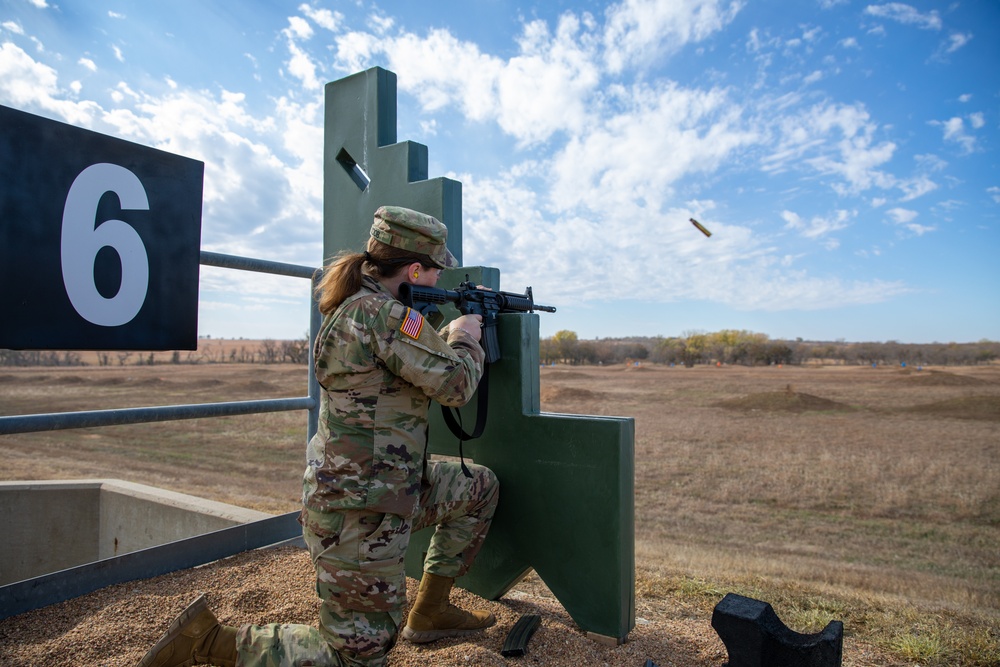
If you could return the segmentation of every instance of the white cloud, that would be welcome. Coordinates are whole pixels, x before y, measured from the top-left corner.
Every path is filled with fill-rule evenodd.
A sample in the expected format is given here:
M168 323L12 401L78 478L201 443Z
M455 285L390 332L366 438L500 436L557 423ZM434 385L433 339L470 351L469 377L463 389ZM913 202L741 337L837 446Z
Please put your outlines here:
M283 31L290 39L303 40L307 40L311 38L314 33L312 28L307 21L297 16L288 17L289 26Z
M841 39L838 43L842 48L851 49L860 49L860 46L856 38L852 37Z
M579 132L591 121L586 104L597 89L600 78L593 50L579 20L571 15L563 15L553 35L541 20L526 24L519 42L519 53L505 61L483 54L475 44L460 41L445 30L432 30L425 38L409 33L379 38L363 33L347 33L337 38L338 67L345 70L364 69L370 62L385 58L388 69L397 73L400 89L415 95L424 111L433 112L454 105L467 117L475 122L494 121L523 146L543 142L559 131Z
M312 37L313 33L311 26L301 17L294 16L288 18L289 26L281 32L286 38L289 54L289 58L286 64L289 74L300 82L308 90L317 90L322 88L323 82L317 74L318 67L308 52L299 45L299 40L305 41Z
M636 206L655 210L670 201L673 184L685 176L712 173L736 151L759 140L757 133L747 126L741 116L741 108L729 100L723 90L700 91L667 84L656 90L643 86L618 93L629 100L629 107L604 119L581 134L573 136L554 158L551 167L552 179L552 203L559 211L581 206L608 212L633 210ZM657 128L657 132L649 132L647 128Z
M987 193L989 193L991 197L996 203L1000 204L1000 187L994 186L987 188Z
M93 72L97 72L97 67L93 60L88 58L81 58L78 60L78 64Z
M953 117L945 121L932 121L932 124L939 125L943 128L943 137L945 141L949 141L957 144L961 147L962 151L967 154L973 152L976 148L976 138L966 133L963 119L959 117Z
M503 280L509 284L533 284L536 294L545 294L548 302L612 299L666 303L683 299L709 300L743 310L819 309L854 303L875 303L907 290L900 282L877 281L846 284L838 279L817 278L795 269L776 249L762 244L748 229L725 224L703 214L714 206L709 202L692 202L694 208L684 207L659 210L633 208L613 214L594 212L588 215L547 213L536 192L524 184L527 176L540 170L536 163L524 163L496 180L477 180L468 175L456 175L463 184L465 263L511 267ZM698 217L715 232L711 244L690 228L688 217ZM830 250L838 246L836 239L824 239L823 246ZM652 275L648 270L651 265L659 268Z
M24 35L24 31L22 26L16 21L9 20L0 23L0 27L9 32L19 35Z
M797 213L785 209L781 214L786 223L785 228L798 231L805 238L816 239L848 227L857 216L857 211L837 210L830 216L826 217L814 216L808 221L803 220Z
M916 211L897 207L886 211L886 214L890 217L894 224L903 228L917 236L921 236L926 233L935 230L935 227L922 225L914 222L920 213Z
M554 274L565 275L571 258L562 253L552 252L557 247L561 247L565 241L543 217L541 204L536 193L523 183L523 174L532 170L533 164L524 164L512 168L494 178L477 178L469 174L454 175L463 183L463 229L464 263L472 265L500 266L501 260L514 271L513 280L519 282L518 267L539 266L533 262L548 257L546 263Z
M134 101L138 101L140 99L140 95L134 90L124 81L120 81L114 90L119 93L119 97L117 99L119 102L123 100L127 97Z
M849 281L838 278L822 278L811 276L806 271L768 272L767 267L758 266L736 271L730 280L722 280L725 289L731 291L732 297L727 299L723 293L713 300L725 303L738 310L759 310L767 312L776 312L786 310L823 310L851 305L881 303L911 291L902 281Z
M299 6L299 10L319 26L331 32L337 32L340 24L343 20L343 15L339 12L335 12L328 9L317 9L307 4L303 4Z
M937 10L932 10L926 14L909 5L897 2L892 2L879 5L870 5L865 8L865 13L869 15L896 21L903 24L916 26L921 29L938 30L942 29L942 22Z
M973 34L953 33L949 35L944 47L946 53L953 53L967 44L973 38Z
M316 64L306 52L293 42L289 42L289 47L290 57L287 63L288 71L294 78L298 79L307 90L316 90L321 88L323 83L317 75L317 68Z
M834 191L843 194L856 194L873 187L890 188L897 184L897 179L877 168L891 160L896 148L895 142L885 141L875 144L874 137L878 128L862 105L821 104L791 115L777 118L776 123L777 142L771 153L763 158L762 165L764 171L778 173L795 167L800 163L810 166L821 174L839 177L843 181L832 184Z
M438 131L438 124L435 118L430 120L421 121L420 124L421 131L424 136L433 136L437 135Z
M672 207L660 211L632 209L615 214L593 211L546 212L544 202L526 182L541 166L529 161L510 170L496 179L478 179L466 174L455 175L463 184L465 263L510 267L502 279L509 285L533 284L536 294L544 294L547 303L589 303L598 306L602 300L639 300L651 304L687 299L710 300L743 310L817 309L846 304L877 302L906 290L900 283L875 282L846 284L836 279L818 279L794 268L776 249L764 245L746 228L726 224L701 214L714 206L711 202L691 202L698 208ZM697 216L716 233L710 244L691 227L687 218ZM605 267L616 267L610 274Z
M878 257L882 255L882 249L876 246L869 250L867 249L861 249L857 250L854 254L859 257L867 259L871 257Z
M37 8L44 9L49 7L49 6L46 0L28 0L29 3L33 5Z
M769 46L776 46L778 42L777 38L772 38L768 35L762 35L761 30L755 27L749 33L746 44L747 51L751 53L759 53Z
M903 179L895 181L895 186L902 191L901 201L911 201L937 189L939 185L925 175L921 175L910 179Z
M126 15L125 14L109 10L107 15L111 18L116 19L125 19Z
M586 39L576 40L582 25L574 18L565 15L559 21L555 35L551 36L536 23L525 34L521 41L521 55L511 59L498 73L496 87L499 105L498 122L505 131L514 136L523 144L530 144L544 141L557 131L566 130L572 133L582 131L591 120L587 108L588 98L600 83L600 74L594 62L593 52L588 48Z
M935 226L926 226L914 223L910 223L912 224L905 225L906 229L917 236L921 236L926 233L937 230Z
M37 62L16 45L6 42L0 44L0 102L11 107L53 115L72 124L86 126L90 125L98 108L96 104L86 101L76 102L64 99L58 84L57 72L47 65Z
M900 208L894 208L886 211L887 215L897 224L904 224L910 222L918 216L918 212L916 211Z
M914 159L920 167L928 171L943 171L948 165L947 161L934 154L919 154L914 156Z
M304 152L322 145L322 123L316 109L279 100L276 117L257 118L248 111L244 94L223 90L216 94L179 88L157 98L140 92L132 108L109 111L101 120L116 129L116 134L165 151L198 159L205 162L203 244L206 249L225 248L228 253L258 257L263 247L277 261L305 253L319 259L315 245L322 211L321 152L312 151L308 164L298 158ZM279 138L295 159L286 162L279 158L270 144ZM246 234L248 220L255 222L256 238Z
M947 57L965 46L973 39L973 33L957 33L953 32L944 40L940 44L932 55L931 59L943 62L947 62Z
M374 55L379 49L381 45L380 39L370 33L359 31L350 31L337 36L334 40L336 47L336 55L335 64L338 70L345 74L364 70L369 67Z
M875 303L907 290L901 283L881 281L846 283L838 279L816 278L799 269L775 248L765 245L746 228L727 224L707 214L715 206L710 200L657 210L637 207L615 212L579 208L565 212L549 211L531 183L532 176L544 170L543 165L530 161L516 166L495 179L477 179L464 173L453 176L463 182L465 263L510 267L503 277L505 284L533 284L536 294L544 294L548 303L584 302L597 303L604 299L643 300L650 304L686 299L710 300L742 310L818 309L853 303ZM688 217L697 217L715 232L711 244L690 227ZM842 225L856 213L839 211L831 216L830 228ZM838 241L827 238L822 241L823 248L834 249ZM610 273L605 269L609 265L617 267ZM659 267L652 274L648 267Z
M368 23L379 36L387 34L390 29L395 25L395 21L390 17L376 12L368 16Z
M979 129L985 126L985 118L983 112L977 112L975 113L969 114L969 118L971 126L975 129Z
M662 54L672 54L688 43L700 41L725 27L743 7L743 1L735 0L727 3L723 0L626 0L610 7L606 12L606 25L602 39L605 51L605 61L610 72L620 72L627 66L634 63L645 64Z
M497 120L506 113L501 108L499 84L505 65L502 61L482 53L475 44L459 41L446 30L432 30L424 39L408 32L387 40L378 40L371 36L364 40L354 39L353 43L362 47L356 50L367 58L376 58L374 50L378 49L389 61L389 68L397 74L400 88L416 97L424 111L432 112L453 105L465 116L474 121ZM545 77L545 72L534 72L535 77Z
M116 45L112 45L112 49L115 57L119 62L124 62L124 56L122 50Z

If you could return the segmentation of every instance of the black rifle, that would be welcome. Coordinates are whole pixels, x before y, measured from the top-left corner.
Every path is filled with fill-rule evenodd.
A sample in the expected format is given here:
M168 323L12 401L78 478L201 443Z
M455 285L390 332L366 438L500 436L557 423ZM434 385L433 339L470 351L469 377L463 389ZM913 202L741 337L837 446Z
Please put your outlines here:
M538 305L534 303L531 287L527 287L525 295L478 288L473 282L465 281L454 290L413 285L405 282L400 284L399 289L400 302L419 311L425 316L437 311L437 306L448 303L453 303L463 315L473 314L481 316L483 321L482 338L482 345L486 354L486 363L493 363L501 358L496 328L498 323L497 316L503 313L528 313L536 311L557 312L555 307Z

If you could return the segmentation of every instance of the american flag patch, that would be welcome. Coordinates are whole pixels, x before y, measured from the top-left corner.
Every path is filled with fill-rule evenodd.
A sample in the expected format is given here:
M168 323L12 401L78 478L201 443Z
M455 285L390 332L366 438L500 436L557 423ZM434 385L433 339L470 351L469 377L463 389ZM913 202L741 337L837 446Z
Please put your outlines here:
M402 333L414 339L418 339L424 323L424 320L421 314L411 308L407 308L406 314L404 318L400 329Z

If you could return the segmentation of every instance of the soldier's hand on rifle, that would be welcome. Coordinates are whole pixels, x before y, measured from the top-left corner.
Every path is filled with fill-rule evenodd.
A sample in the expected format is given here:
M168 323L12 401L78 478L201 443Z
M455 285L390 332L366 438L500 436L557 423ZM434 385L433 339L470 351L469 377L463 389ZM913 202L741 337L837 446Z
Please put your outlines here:
M469 314L467 315L462 315L451 322L450 327L463 329L473 337L477 341L481 340L482 330L482 316L475 314Z

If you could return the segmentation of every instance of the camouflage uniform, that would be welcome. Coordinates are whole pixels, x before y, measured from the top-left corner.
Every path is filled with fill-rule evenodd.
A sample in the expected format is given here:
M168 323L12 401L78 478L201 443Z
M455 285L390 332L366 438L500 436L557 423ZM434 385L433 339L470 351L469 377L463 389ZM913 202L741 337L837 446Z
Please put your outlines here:
M427 415L430 399L451 406L465 405L475 391L483 371L484 351L468 333L456 327L447 332L447 341L417 313L397 301L375 280L365 275L362 289L326 318L315 343L315 372L324 389L318 431L308 445L300 523L317 572L317 592L321 599L320 627L280 624L241 627L238 636L239 665L281 667L296 665L383 665L401 627L406 600L404 557L411 532L436 524L424 566L426 572L457 578L468 570L485 537L497 503L498 485L495 475L483 466L469 465L473 477L464 477L458 463L426 461ZM371 235L377 237L378 216ZM449 252L443 264L454 261Z

